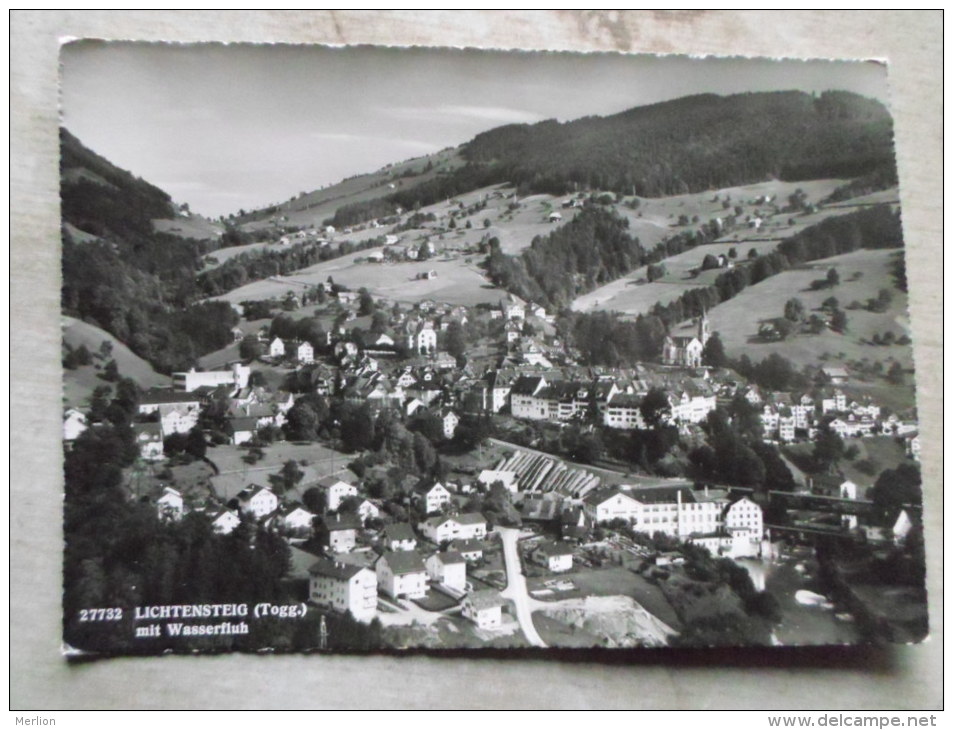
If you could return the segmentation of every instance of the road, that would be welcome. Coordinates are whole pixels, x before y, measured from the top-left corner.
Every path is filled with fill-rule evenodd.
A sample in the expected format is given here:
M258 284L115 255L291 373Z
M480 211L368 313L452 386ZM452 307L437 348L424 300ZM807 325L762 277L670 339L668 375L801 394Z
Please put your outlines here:
M507 588L500 592L502 596L513 601L516 609L516 616L523 633L531 645L543 648L548 647L536 630L532 620L532 613L524 575L523 575L517 547L519 531L513 528L496 527L496 531L500 534L502 542L507 576Z

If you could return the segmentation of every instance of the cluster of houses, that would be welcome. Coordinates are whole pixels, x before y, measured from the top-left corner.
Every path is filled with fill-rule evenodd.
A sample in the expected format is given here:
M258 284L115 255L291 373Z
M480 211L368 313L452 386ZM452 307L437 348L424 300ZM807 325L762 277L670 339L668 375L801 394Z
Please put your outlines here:
M487 520L481 513L458 513L451 510L451 492L440 482L420 484L412 495L425 517L414 527L408 522L368 525L381 516L381 505L363 496L359 487L332 474L304 487L317 486L324 495L325 513L314 514L297 502L286 502L269 487L252 484L240 492L229 507L195 507L208 513L215 531L226 535L235 529L245 517L285 536L295 546L315 537L321 551L309 567L309 600L320 606L349 613L359 621L368 622L378 615L378 598L391 601L424 599L433 589L461 604L463 615L483 630L500 627L504 602L495 590L473 588L468 578L468 569L483 558L488 534ZM189 510L183 495L172 487L165 487L155 502L160 519L180 520ZM344 511L345 500L352 498L348 511Z

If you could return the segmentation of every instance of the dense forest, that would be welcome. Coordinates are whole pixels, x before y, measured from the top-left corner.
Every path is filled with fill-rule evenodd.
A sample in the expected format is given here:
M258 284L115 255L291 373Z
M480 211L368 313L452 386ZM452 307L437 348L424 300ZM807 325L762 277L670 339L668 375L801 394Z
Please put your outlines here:
M195 277L202 257L219 243L186 239L153 231L152 219L175 217L174 206L166 193L120 169L89 150L66 130L61 128L61 201L63 228L62 257L63 272L62 311L104 328L164 373L187 367L198 357L230 342L230 330L238 318L226 303L199 304ZM87 241L71 231L69 225L97 238Z
M618 278L642 263L645 252L639 241L628 234L628 221L607 208L591 204L578 213L573 220L545 237L536 237L530 247L517 256L504 255L498 246L493 246L486 262L488 276L493 283L529 301L536 301L549 308L558 308L567 304L579 294Z
M589 117L565 123L550 120L531 125L507 125L476 136L464 149L464 157L473 164L494 164L500 179L539 192L561 194L578 189L599 189L650 197L688 193L775 178L789 180L861 176L884 164L892 164L892 122L886 109L879 103L848 92L825 92L816 98L800 91L722 95L703 94L632 109L609 117Z

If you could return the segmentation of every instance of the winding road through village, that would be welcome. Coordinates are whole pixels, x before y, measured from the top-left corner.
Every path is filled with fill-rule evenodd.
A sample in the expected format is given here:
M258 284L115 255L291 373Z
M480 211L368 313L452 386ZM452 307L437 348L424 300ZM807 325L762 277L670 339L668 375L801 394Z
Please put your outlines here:
M517 545L519 534L519 530L512 528L496 527L496 532L500 535L502 543L507 577L507 588L501 592L501 596L514 602L516 610L516 616L523 633L531 645L543 648L548 647L536 630L532 618L531 600L527 592L526 581L522 571Z

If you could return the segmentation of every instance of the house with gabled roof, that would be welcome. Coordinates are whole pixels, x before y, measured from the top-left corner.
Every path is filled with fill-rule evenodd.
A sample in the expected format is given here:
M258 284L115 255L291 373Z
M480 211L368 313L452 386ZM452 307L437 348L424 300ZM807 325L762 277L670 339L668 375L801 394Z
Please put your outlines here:
M463 558L469 562L477 561L483 558L485 546L482 540L474 538L468 539L456 539L451 541L449 545L449 550L460 554Z
M329 475L318 480L317 485L325 494L327 510L331 512L336 512L339 508L342 501L348 497L353 496L357 496L358 492L357 488L333 475Z
M309 599L317 605L341 612L347 612L360 622L369 623L376 616L378 580L376 572L365 567L327 558L321 558L313 564L309 570Z
M533 553L534 558L552 572L564 572L572 569L573 565L573 549L568 543L553 541L545 541L536 547Z
M316 529L321 544L330 552L349 552L355 548L357 540L357 534L363 526L359 518L355 515L335 515L326 516L317 524Z
M502 608L506 604L497 591L488 589L469 593L464 599L462 606L462 615L470 620L480 629L489 630L499 628L502 624Z
M449 551L434 553L427 558L425 562L431 585L438 583L451 590L462 593L466 591L466 561L460 553Z
M178 521L183 517L185 506L182 494L177 490L171 487L165 486L162 494L156 501L158 516L160 520L165 520Z
M211 522L213 531L218 534L229 534L240 525L241 521L239 517L234 511L226 509L221 509L211 515Z
M463 539L482 538L486 536L487 530L486 518L480 513L468 513L449 516L437 516L428 519L417 525L423 535L438 545L446 541L457 539Z
M392 552L388 551L382 554L375 564L375 569L380 590L393 598L408 598L412 599L425 597L429 589L426 567L419 553L415 551L404 551Z
M417 538L412 527L409 523L395 523L384 526L383 533L383 544L386 551L408 551L415 550L417 546Z
M451 493L440 482L428 483L425 482L417 487L416 492L417 496L421 501L426 514L437 512L445 505L450 503L451 499Z
M242 512L252 514L256 520L274 512L278 508L279 500L273 491L267 487L251 484L236 495Z

